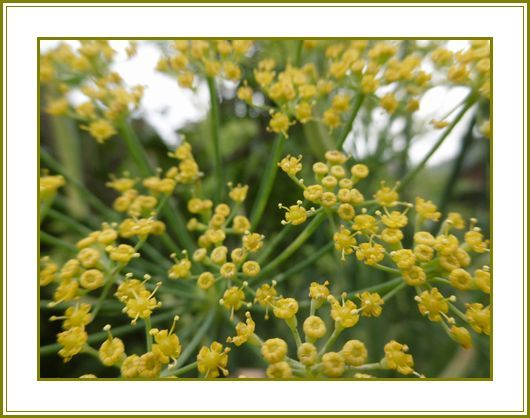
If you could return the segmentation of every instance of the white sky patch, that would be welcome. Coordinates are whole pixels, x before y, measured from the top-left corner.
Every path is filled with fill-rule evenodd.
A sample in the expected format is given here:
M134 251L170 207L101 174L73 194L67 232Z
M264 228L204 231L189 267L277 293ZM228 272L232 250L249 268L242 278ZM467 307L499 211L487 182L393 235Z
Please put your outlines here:
M188 124L203 120L209 112L209 96L206 83L200 83L195 91L182 88L178 85L176 79L155 70L161 52L153 42L139 41L137 55L128 60L125 50L129 41L111 41L111 45L117 52L113 69L121 75L127 85L131 86L140 84L146 87L139 111L134 116L144 118L170 148L180 142L178 131ZM462 101L468 92L467 88L437 86L430 89L421 98L419 110L414 114L415 128L419 133L413 138L409 151L409 158L413 164L420 162L443 132L432 127L429 123L432 119L442 119ZM356 154L361 159L374 150L377 143L377 136L390 120L384 111L379 109L373 112L373 128L366 133L358 131L357 123L354 129L354 135L350 134L345 144L346 149L350 148L355 137ZM458 152L460 141L471 116L471 111L455 128L427 164L433 166L450 159ZM464 49L469 45L467 41L448 41L446 47L454 52ZM81 93L73 92L69 98L76 104L87 99ZM45 51L57 45L59 41L42 41L40 50ZM222 83L224 94L230 93L235 94L235 86L231 83ZM438 76L427 61L423 68L429 72L433 72L433 80ZM398 118L394 123L391 131L396 131L401 122ZM76 41L66 41L76 48L80 44ZM446 118L451 121L455 113Z

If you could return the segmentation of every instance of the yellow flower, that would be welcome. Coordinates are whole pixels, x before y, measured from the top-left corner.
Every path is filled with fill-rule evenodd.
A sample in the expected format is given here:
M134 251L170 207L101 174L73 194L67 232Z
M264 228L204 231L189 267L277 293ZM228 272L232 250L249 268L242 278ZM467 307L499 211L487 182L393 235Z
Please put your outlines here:
M369 174L369 170L367 166L363 164L354 164L356 165L352 166L351 171L352 176L358 179L362 179L366 178Z
M279 338L274 338L266 340L261 347L261 352L265 360L269 363L275 363L283 361L286 356L288 347L286 342Z
M249 231L251 226L250 222L247 217L246 217L242 215L238 215L234 217L232 224L233 228L236 233L243 234L248 231Z
M296 205L292 205L288 207L284 206L281 204L277 205L281 209L285 209L286 211L285 216L285 220L281 221L282 225L292 224L293 225L299 225L303 223L307 220L307 212L305 208L301 205L303 201L298 201Z
M368 353L364 343L358 340L349 340L344 344L342 349L341 354L345 361L347 365L354 366L359 366L365 363L368 357Z
M97 119L89 124L88 126L82 126L82 128L88 131L91 136L95 138L98 143L102 143L114 136L117 132L112 124L108 121L104 119Z
M488 267L483 267L483 269L475 270L474 275L474 282L479 290L485 293L490 294L491 290L491 283L490 272Z
M214 285L215 281L214 275L210 272L205 272L201 273L197 280L197 284L200 288L204 290L208 290L210 288Z
M356 304L353 301L349 300L342 299L342 304L337 301L333 296L329 296L328 299L331 305L331 316L335 322L339 324L344 328L350 328L356 325L359 320L359 316Z
M105 249L109 254L110 259L119 263L123 264L127 264L132 258L136 258L140 257L140 254L136 252L136 250L131 246L127 244L121 244L117 247L110 246Z
M318 355L316 347L312 343L306 342L300 345L297 350L297 355L300 362L306 366L311 366L315 364L318 359Z
M407 270L414 266L416 261L416 258L412 250L406 249L401 249L394 251L390 254L392 259L398 268L403 270Z
M385 207L390 207L395 206L398 202L399 196L397 192L395 191L395 187L391 189L391 188L382 184L381 188L373 195L378 204Z
M120 368L121 376L124 378L133 378L138 377L139 372L138 369L139 359L140 359L138 355L133 354L133 355L126 357L122 364Z
M242 265L242 270L243 274L247 277L254 277L258 275L260 271L260 266L258 262L254 261L247 261Z
M283 379L292 378L293 376L292 370L288 363L284 361L280 361L282 362L277 362L272 364L267 367L266 373L267 377L275 379Z
M322 371L325 376L333 378L337 378L342 376L345 370L345 361L341 354L334 352L327 352L322 357Z
M244 202L246 198L247 194L249 188L248 185L243 185L239 184L235 187L231 188L230 193L229 191L229 196L234 202L239 203ZM229 186L231 186L230 183Z
M91 305L84 303L79 305L68 307L65 312L65 315L60 317L54 316L50 317L50 320L64 319L63 326L64 329L68 329L76 327L84 328L87 325L92 321L92 315L89 313L91 309Z
M458 327L453 325L450 329L450 331L451 337L465 349L470 349L473 345L470 333L469 332L466 328L462 327Z
M313 342L318 339L322 338L327 332L326 326L324 322L320 317L314 315L306 318L303 324L303 330L309 342Z
M297 173L302 170L302 163L301 165L302 155L298 156L298 158L288 155L281 160L278 165L282 170L290 176L296 176Z
M457 289L462 290L468 290L472 288L473 284L472 278L470 274L463 269L459 268L451 271L449 275L449 279L452 286Z
M153 353L157 355L159 360L166 365L171 359L176 363L177 360L181 353L182 349L180 341L178 337L174 332L175 324L179 317L175 315L171 330L163 329L165 330L152 329L150 334L154 336L155 343L152 348Z
M246 233L243 237L242 241L243 243L243 247L248 251L252 253L259 251L263 246L263 242L264 236L260 234L256 233Z
M125 302L126 304L125 308L122 310L132 319L131 323L134 324L137 322L138 318L144 319L150 317L154 309L161 307L161 302L157 302L156 298L154 296L156 292L161 285L161 283L157 283L157 285L153 292L149 292L148 290L141 290L136 294Z
M84 248L78 253L77 258L81 263L83 267L87 268L91 268L95 267L98 263L101 255L99 251L93 248Z
M79 280L81 286L89 290L93 290L103 286L104 282L104 274L100 270L94 269L91 269L84 271Z
M228 355L230 348L228 347L224 348L220 343L214 341L209 347L203 346L200 350L197 356L197 368L200 373L204 375L205 378L217 378L221 372L224 376L228 375L228 370L226 369L228 362Z
M470 303L466 304L467 309L465 313L468 322L475 332L490 335L491 326L490 323L490 307L485 307L480 303Z
M273 312L276 317L282 319L286 319L286 320L290 319L294 317L298 311L299 307L298 303L295 299L291 298L282 298L277 300L277 301L273 303Z
M386 110L389 114L393 114L397 109L399 104L394 94L390 93L385 95L380 99L380 104L382 108Z
M400 373L406 375L410 374L414 372L413 368L414 364L412 355L406 354L408 350L408 345L403 345L393 340L385 345L384 349L385 355L384 362L388 368L395 370Z
M345 261L345 255L349 255L349 254L353 253L355 247L357 242L352 232L347 229L344 225L341 225L340 230L334 233L333 238L335 245L335 249L341 252L341 260Z
M245 295L242 289L236 286L232 286L225 291L222 298L220 302L226 309L231 311L231 319L233 316L233 312L241 308L245 301Z
M158 378L160 374L161 370L161 364L158 357L155 353L151 352L147 352L138 358L136 366L137 367L138 377L143 378L147 378L151 379Z
M358 260L363 262L368 265L374 265L378 263L384 259L385 253L385 248L381 245L377 243L361 243L358 247L356 251L356 256Z
M437 322L442 321L442 316L448 313L449 305L447 301L451 299L446 298L441 294L437 288L433 288L429 291L423 291L420 295L415 297L415 299L418 303L418 308L421 314L425 316L426 315L430 321Z
M125 356L125 350L124 345L122 340L118 338L114 338L110 332L110 325L105 325L104 330L108 332L109 336L102 344L99 349L99 357L102 363L106 366L112 366L118 364L124 360Z
M62 332L57 334L57 338L58 342L63 347L58 352L60 356L64 358L64 362L68 362L72 357L80 352L83 348L86 342L87 342L88 336L83 327L74 327Z
M56 195L57 191L60 187L64 186L65 182L64 177L60 175L46 175L40 177L39 183L40 199L43 200L48 200L52 198Z
M291 123L288 116L281 112L275 112L269 122L268 129L274 133L283 134L287 139L288 135L287 133Z
M356 295L361 301L361 315L367 317L379 317L382 312L382 306L384 303L384 301L378 293L363 292L363 293Z
M403 280L410 286L418 286L424 284L426 280L426 275L424 271L421 267L417 266L412 266L411 268L403 271L402 274Z
M425 219L434 221L438 221L441 215L441 213L437 211L437 207L431 201L427 201L419 197L416 198L416 203L415 207L416 211L421 217Z
M253 336L255 328L255 323L252 318L250 312L246 312L245 317L246 315L246 322L239 322L236 326L236 332L238 334L234 337L227 337L227 343L232 343L236 345L236 346L240 346L249 340Z

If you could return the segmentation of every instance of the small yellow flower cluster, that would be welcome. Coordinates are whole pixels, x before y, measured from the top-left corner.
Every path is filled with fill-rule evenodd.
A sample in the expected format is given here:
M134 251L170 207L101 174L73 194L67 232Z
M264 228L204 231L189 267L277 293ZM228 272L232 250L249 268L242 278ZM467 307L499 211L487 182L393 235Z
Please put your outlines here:
M176 75L179 85L185 88L194 88L196 85L196 75L199 74L211 78L220 76L227 80L236 82L240 80L242 76L242 70L239 64L253 48L253 42L249 40L219 40L215 41L199 40L177 40L173 42L171 50L163 57L158 61L157 70L172 75Z
M411 354L406 354L408 347L391 340L384 348L385 355L379 362L367 364L368 352L363 341L351 339L345 342L340 351L331 351L337 339L345 329L355 327L361 315L367 317L379 317L384 302L378 293L364 292L355 296L361 303L360 308L343 292L340 303L328 290L329 281L322 283L312 282L309 289L310 303L310 313L303 322L301 329L304 335L304 341L301 337L296 316L299 310L299 303L296 299L277 296L274 290L275 283L271 286L266 284L257 290L256 297L261 306L270 305L276 318L284 320L291 332L296 345L296 358L288 357L289 349L288 344L283 338L271 338L264 341L255 333L256 326L250 314L246 313L246 323L240 322L235 326L237 335L226 340L238 346L246 343L259 347L264 360L269 364L265 374L270 378L281 379L297 377L328 377L332 378L349 377L360 378L373 377L360 372L368 370L395 370L403 375L415 374L420 377L413 369L413 360ZM327 302L330 306L330 316L334 326L333 332L329 335L327 323L317 311ZM322 341L328 335L327 341Z
M65 43L61 43L56 47L42 55L40 69L40 80L45 89L47 100L46 112L56 116L63 115L69 116L83 123L81 127L87 131L97 142L102 143L117 134L117 126L132 112L137 108L144 92L144 87L139 85L128 89L119 74L110 70L116 51L110 47L108 41L100 40L82 40L77 50ZM75 107L69 103L68 94L73 91L80 92L88 99Z
M488 266L475 270L473 277L466 269L471 265L473 255L479 255L488 251L489 243L476 225L476 220L472 219L462 241L452 231L465 230L465 221L459 213L451 212L441 224L440 231L436 236L421 228L429 222L440 222L441 214L433 202L417 196L415 204L399 201L398 182L392 189L382 182L380 188L375 192L371 201L366 201L355 185L369 175L369 170L364 164L355 164L348 169L346 165L348 158L343 152L329 151L325 154L326 162L313 163L314 184L307 185L304 180L297 177L302 168L301 158L285 157L278 165L302 190L304 199L320 207L306 212L301 201L287 209L284 224L300 225L310 216L323 216L327 214L334 230L333 241L343 260L353 252L358 260L369 266L401 276L405 284L416 288L417 294L416 299L421 314L427 316L429 320L441 323L450 337L465 347L471 347L471 338L466 328L455 326L456 320L448 315L449 308L456 300L456 296L446 297L430 283L441 282L461 291L478 290L490 294L490 275ZM478 333L489 334L489 309L479 304L471 304L466 314L466 323ZM409 212L413 207L415 211L413 245L409 248L404 247L404 231L409 223ZM378 303L365 295L371 310ZM401 206L405 210L395 210ZM355 322L350 318L349 325ZM383 263L386 259L391 265ZM352 306L350 311L357 308Z
M59 188L65 185L65 181L63 176L59 175L52 175L46 174L41 176L39 182L39 188L40 198L41 202L47 202L54 198Z

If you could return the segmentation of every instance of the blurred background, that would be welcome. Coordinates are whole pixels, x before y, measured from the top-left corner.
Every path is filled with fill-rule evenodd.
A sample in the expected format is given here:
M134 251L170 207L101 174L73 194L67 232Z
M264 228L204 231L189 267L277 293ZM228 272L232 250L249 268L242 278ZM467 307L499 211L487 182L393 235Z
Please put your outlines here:
M166 170L172 164L166 152L179 143L183 135L192 144L195 157L205 175L204 188L211 191L215 186L212 170L214 155L210 138L210 108L208 88L205 80L199 81L194 90L181 88L174 78L156 71L157 62L169 46L169 41L138 41L137 55L129 59L127 55L128 41L111 41L109 45L117 51L113 69L121 75L127 85L145 85L145 93L139 109L132 115L132 124L154 164ZM421 95L420 106L414 117L388 115L381 107L367 105L363 107L345 144L345 150L354 152L356 160L369 166L372 175L358 187L367 196L371 195L381 180L392 182L401 178L420 162L441 135L429 124L432 119L441 119L460 105L469 92L468 87L440 84ZM433 156L423 171L401 194L402 201L413 201L416 195L435 201L441 212L458 211L466 218L477 217L485 235L489 238L490 192L490 143L480 132L481 123L489 117L489 107L481 103L468 112ZM406 289L385 304L382 316L374 320L362 320L355 328L344 333L341 339L358 338L365 342L369 351L369 361L379 361L385 343L392 339L408 344L414 356L417 370L429 377L489 377L489 337L474 334L475 348L465 351L447 337L442 328L421 316L413 299L415 289ZM110 173L137 172L119 136L100 146L71 119L40 112L40 146L109 207L117 195L105 186ZM237 83L220 81L220 133L222 159L227 180L250 185L250 189L246 204L250 206L256 195L261 173L271 151L274 134L267 132L268 114L250 107L236 97ZM329 280L335 294L384 282L390 275L350 260L342 264L336 252L326 254L314 265L283 282L280 288L282 294L306 299L309 282ZM86 356L78 356L65 365L57 355L43 355L41 359L41 377L77 377L86 373L94 373L99 377L113 377L117 372ZM259 231L271 240L281 229L278 203L293 204L300 191L284 174L279 172ZM323 159L324 146L312 137L311 129L321 129L298 124L289 131L283 154L304 155L304 171L309 173L312 163ZM242 65L243 77L252 87L252 69L262 57L274 57L279 67L285 66L297 47L297 41L259 40ZM89 228L99 227L101 220L74 187L68 185L60 192L53 209L64 211ZM229 368L234 375L260 376L257 365L263 366L261 359L249 348L242 346L232 350ZM41 290L41 346L53 344L60 329L60 322L49 322L49 316L58 313L45 305L51 298L50 290L45 288ZM63 220L48 217L41 226L42 230L72 245L82 237L81 233ZM467 47L468 41L408 41L399 42L400 47L427 53L440 44L455 52ZM254 316L261 338L281 336L290 338L282 321L266 320L257 312ZM330 233L323 229L293 256L293 263L308 257L330 241ZM124 337L128 354L144 349L144 330L140 328ZM115 316L110 303L101 313L101 326L112 320L114 328L129 322L125 315ZM59 263L69 258L66 250L41 242L41 254L48 254ZM233 326L225 321L216 323L217 334L208 337L222 341L234 334ZM182 318L177 334L184 340L193 334L192 318ZM85 99L80 92L74 90L68 94L72 104L79 104ZM425 59L421 66L437 80L437 70ZM41 53L57 46L58 41L41 41ZM253 103L266 103L268 99L256 91ZM287 246L300 231L295 227L285 242ZM45 108L45 92L41 91L41 109ZM74 47L78 47L78 41L66 41ZM390 371L377 376L395 376ZM325 138L329 134L325 130L319 133ZM41 162L41 168L54 169ZM478 266L485 264L486 260L477 261ZM483 294L483 304L490 303ZM315 54L308 60L319 60ZM467 301L459 299L460 306Z

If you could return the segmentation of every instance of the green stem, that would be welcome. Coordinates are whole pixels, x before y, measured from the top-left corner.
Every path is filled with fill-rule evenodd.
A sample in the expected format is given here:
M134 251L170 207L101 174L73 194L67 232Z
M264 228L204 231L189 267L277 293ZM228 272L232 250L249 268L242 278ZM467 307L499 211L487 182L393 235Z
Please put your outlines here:
M139 139L129 123L125 121L118 125L118 130L120 135L124 141L127 147L132 158L136 164L140 172L143 177L148 177L153 174L153 170L148 160L144 149Z
M40 231L40 241L43 242L65 249L71 252L76 252L79 250L74 245L70 244L59 239L43 231Z
M336 143L336 148L340 150L343 146L346 139L348 135L352 130L354 122L356 118L364 100L365 94L359 93L356 97L352 107L352 111L341 133L341 134Z
M319 259L333 248L333 242L330 242L319 250L303 261L297 264L290 269L273 277L273 281L274 280L279 283L286 279L303 270L307 267L314 263L315 261Z
M398 189L402 189L406 187L410 181L412 181L417 174L423 169L429 160L432 156L438 149L443 143L453 130L465 114L474 104L476 100L475 96L472 92L465 101L465 105L431 149L428 153L418 165L411 171L406 175L398 186Z
M171 374L166 375L168 376L179 376L184 374L195 369L197 367L197 363L196 361L194 362L189 364L173 371L171 371Z
M295 341L297 348L301 346L302 342L296 323L296 317L292 317L294 318L290 320L285 320L285 321L291 332Z
M321 212L313 218L313 219L294 241L280 254L263 269L258 277L263 277L272 271L280 265L285 261L304 244L309 237L316 231L325 218L325 213Z
M273 148L271 155L264 173L262 177L256 200L251 213L251 229L255 230L261 219L265 210L273 186L277 171L277 164L280 159L285 140L282 135L278 135L274 141Z
M274 250L278 244L284 241L285 238L293 228L294 228L292 224L288 224L282 228L281 232L276 235L265 247L260 253L256 261L261 264L265 261Z
M333 332L322 348L319 353L319 356L321 356L329 350L333 345L343 331L344 329L341 325L336 322L335 323L335 327Z
M383 271L395 274L401 274L400 270L396 269L386 266L379 264L375 264L371 266L373 267L382 271Z
M396 285L398 286L395 287L383 296L383 301L387 301L390 299L401 290L407 286L407 284L403 281L400 283Z
M118 215L111 210L96 196L91 192L81 183L67 172L45 149L41 148L40 151L40 156L42 160L50 169L58 174L61 174L66 179L68 183L75 187L83 196L89 204L110 220L118 220Z
M153 351L152 350L152 337L150 333L152 327L151 322L151 318L147 316L144 320L145 325L146 343L147 352Z
M220 121L219 118L219 111L218 96L215 81L212 77L208 77L207 80L209 90L211 107L210 123L211 127L211 138L213 143L214 155L214 171L217 182L217 186L215 189L216 202L219 202L224 193L225 182L224 173L221 154L219 132Z
M473 139L473 130L475 126L476 118L473 118L469 125L466 133L462 141L459 153L457 158L455 161L451 171L445 184L444 190L442 193L439 208L440 213L441 211L441 219L444 219L447 211L447 206L453 196L453 192L461 171L465 159L468 154L468 150L472 143Z

